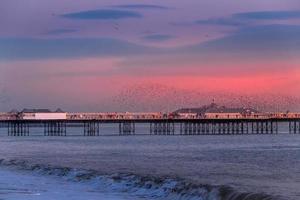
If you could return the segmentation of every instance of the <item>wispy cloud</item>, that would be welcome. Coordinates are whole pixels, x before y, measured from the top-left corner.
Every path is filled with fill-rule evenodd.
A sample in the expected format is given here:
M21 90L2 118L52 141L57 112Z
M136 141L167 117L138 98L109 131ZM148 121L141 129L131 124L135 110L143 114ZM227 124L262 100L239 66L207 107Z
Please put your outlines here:
M148 35L143 37L142 39L149 41L158 42L166 41L171 39L175 37L171 35L159 34L151 34L153 35Z
M133 11L118 10L110 9L100 9L98 10L92 10L77 12L67 13L60 16L62 17L71 19L88 20L111 20L116 19L135 18L141 18L143 17L140 13Z
M214 18L202 20L197 20L196 22L197 24L208 25L215 25L232 26L241 26L246 25L244 24L246 23L241 21L230 17L231 18Z
M51 30L45 33L48 35L58 35L70 33L76 32L78 30L72 29L53 29L55 30Z
M168 7L159 5L143 4L128 4L124 5L117 5L112 7L116 7L119 8L132 9L154 9L165 10L170 8Z
M205 55L224 55L245 57L259 59L264 57L269 58L289 57L290 56L294 57L299 55L300 51L300 26L286 25L263 25L259 26L244 27L232 34L219 39L217 39L196 45L183 50L185 52L200 52Z
M251 12L237 13L227 17L213 18L208 19L198 20L195 22L196 24L211 25L235 26L243 26L252 25L256 23L258 23L263 20L279 20L296 19L300 19L300 11L260 11L256 12Z
M252 12L238 13L233 15L233 18L244 19L263 20L279 20L299 18L300 20L300 10L296 10L298 11L264 11Z
M151 54L146 53L141 55L129 57L123 57L114 65L117 66L116 71L110 71L107 73L116 74L124 74L137 77L146 76L161 76L165 77L172 76L210 76L217 77L242 75L247 77L251 74L263 73L267 74L276 73L298 69L300 50L300 26L280 25L263 25L265 26L245 27L228 36L191 46L166 48L165 50L159 49ZM91 76L98 74L95 72L89 72L84 76ZM74 76L77 74L70 74Z
M196 55L198 59L217 57L221 59L226 57L230 58L269 59L295 57L299 55L300 51L300 26L286 25L263 25L259 26L244 27L227 36L196 45L186 47L168 48L157 48L149 47L111 38L69 38L57 39L9 38L0 38L0 61L24 60L47 59L58 58L56 59L89 57L105 57L116 56L114 57L131 56L138 57L139 55L164 56L185 55ZM170 35L164 35L154 34L145 36L148 41L164 41L174 37Z
M58 58L62 59L67 58L90 57L118 56L139 55L145 53L158 52L152 48L143 46L128 42L115 39L107 38L74 38L52 39L13 38L0 38L0 60L8 61L15 60L24 60L45 59Z
M239 70L239 73L246 73L263 70L267 69L269 74L270 69L274 71L282 68L293 68L298 66L297 62L300 54L300 26L284 25L265 25L261 26L245 27L227 36L206 42L188 46L167 49L167 53L163 54L159 53L154 56L134 57L121 62L122 68L128 70L126 67L130 68L132 73L143 74L149 74L153 73L157 70L161 74L164 72L169 75L173 73L177 73L200 74L210 74L214 75L218 69L226 69L222 75L234 73ZM271 64L263 66L258 63L266 61ZM190 66L189 71L184 70L184 66ZM274 67L273 62L278 64L278 69ZM279 63L288 63L282 66Z

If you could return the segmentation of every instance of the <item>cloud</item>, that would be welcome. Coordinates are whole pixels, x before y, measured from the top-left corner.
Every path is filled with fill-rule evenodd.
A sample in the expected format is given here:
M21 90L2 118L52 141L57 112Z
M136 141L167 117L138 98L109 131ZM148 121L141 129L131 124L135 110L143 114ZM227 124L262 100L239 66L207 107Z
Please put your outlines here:
M90 10L86 11L69 13L61 15L61 17L72 19L87 20L112 20L116 19L135 18L142 18L142 16L140 13L132 11L117 10L111 9L100 9L98 10Z
M233 33L227 36L217 39L195 45L185 47L167 48L159 48L149 47L111 38L62 38L48 39L18 38L0 38L0 60L21 60L44 59L58 58L99 57L105 57L114 56L121 57L125 56L144 57L149 55L150 57L157 56L162 56L168 58L168 56L180 55L184 56L188 55L192 56L194 55L200 60L214 60L214 58L234 60L239 59L269 59L274 60L284 58L295 58L300 56L300 26L288 25L263 25L259 26L244 27ZM163 35L155 34L146 36L151 41L163 41L171 38L173 36L167 35ZM186 59L182 60L189 63Z
M170 35L160 34L151 34L153 35L148 35L143 37L144 40L156 42L160 42L168 40L173 38L175 36Z
M129 4L125 5L117 5L112 7L115 7L119 8L132 9L152 9L165 10L170 8L167 7L158 5L142 4Z
M78 30L72 29L55 29L50 31L49 31L45 34L50 35L58 35L70 33L76 32Z
M145 53L150 53L154 52L154 48L147 47L128 42L115 39L107 38L74 38L52 39L44 39L22 38L0 38L0 60L23 60L40 59L63 58L93 57L114 56L118 56L139 55Z
M264 20L277 20L296 19L300 19L300 11L260 11L256 12L251 12L237 13L227 17L219 18L213 18L201 20L198 20L194 23L198 24L207 25L213 25L234 26L246 26L253 25L253 23L258 22Z
M216 75L218 70L222 71L222 75L231 75L235 73L251 73L264 71L271 72L280 71L284 66L285 70L297 67L299 63L300 47L300 26L284 25L266 25L262 26L245 27L227 36L198 44L183 47L171 48L166 51L168 53L160 53L149 56L135 57L122 61L121 65L126 71L130 71L126 67L131 69L130 73L144 74L148 75L157 72L161 75L165 71L164 75L192 73L197 75L204 74Z
M172 22L168 23L169 25L176 26L191 26L195 25L195 22L190 22L184 21L186 22ZM202 21L200 20L196 21L196 24L198 21Z
M239 20L232 18L210 18L212 19L198 20L196 22L197 24L208 25L215 25L232 26L241 26L245 25L245 22L243 22Z
M234 18L242 19L261 20L280 20L289 19L293 19L297 18L300 19L300 9L298 12L298 10L296 11L264 11L252 12L238 13L233 15Z
M288 25L263 25L259 26L244 27L232 34L224 37L196 45L184 48L178 50L190 54L195 53L200 54L200 57L205 57L205 55L210 55L216 57L223 58L227 58L232 60L245 58L250 59L269 59L274 60L282 58L295 58L299 57L300 53L300 26Z

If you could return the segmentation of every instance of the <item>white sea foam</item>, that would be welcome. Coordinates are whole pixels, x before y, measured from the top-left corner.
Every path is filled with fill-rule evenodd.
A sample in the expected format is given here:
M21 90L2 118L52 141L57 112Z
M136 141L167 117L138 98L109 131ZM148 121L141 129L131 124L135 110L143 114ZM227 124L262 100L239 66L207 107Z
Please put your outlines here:
M23 179L25 175L25 182L34 186L26 189L18 188L13 195L17 198L21 194L32 197L27 199L33 199L32 196L38 196L43 195L43 199L64 199L66 195L76 197L71 199L81 199L80 195L87 196L83 199L94 199L98 195L97 199L123 199L129 196L132 199L147 198L145 199L188 200L270 200L275 198L268 195L261 194L241 193L234 191L232 188L223 186L198 185L190 183L184 180L177 180L168 178L142 177L131 174L122 174L102 175L93 170L85 170L39 165L31 165L24 161L9 160L0 160L1 168L27 171L30 175L21 174ZM41 179L48 183L46 190L43 186L36 183ZM55 181L52 179L46 179L46 177L56 177ZM54 197L50 190L56 191Z
M78 200L123 200L127 199L138 200L141 198L137 198L125 194L104 192L92 188L90 184L85 184L67 181L60 178L54 177L48 177L21 171L19 171L0 169L0 199L11 200L63 200L67 199Z

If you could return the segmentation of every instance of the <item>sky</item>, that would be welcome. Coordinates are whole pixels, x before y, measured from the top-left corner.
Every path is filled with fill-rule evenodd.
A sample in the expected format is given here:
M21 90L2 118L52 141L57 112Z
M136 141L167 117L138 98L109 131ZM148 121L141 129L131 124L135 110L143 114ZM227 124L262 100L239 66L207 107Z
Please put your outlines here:
M169 112L182 107L196 107L213 102L221 105L234 106L246 106L269 111L300 111L300 0L226 0L79 0L25 0L0 0L0 111L27 108L60 108L70 112L81 111L113 112L122 111L139 112L160 111Z

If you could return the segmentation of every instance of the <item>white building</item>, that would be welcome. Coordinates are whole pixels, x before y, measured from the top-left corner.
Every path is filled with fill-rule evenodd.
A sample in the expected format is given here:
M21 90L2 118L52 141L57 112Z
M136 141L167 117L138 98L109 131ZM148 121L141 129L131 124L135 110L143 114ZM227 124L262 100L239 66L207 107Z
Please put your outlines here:
M28 120L58 120L67 119L67 113L62 111L63 110L58 109L54 112L49 111L51 110L45 109L25 109L19 114L19 118L21 119Z

